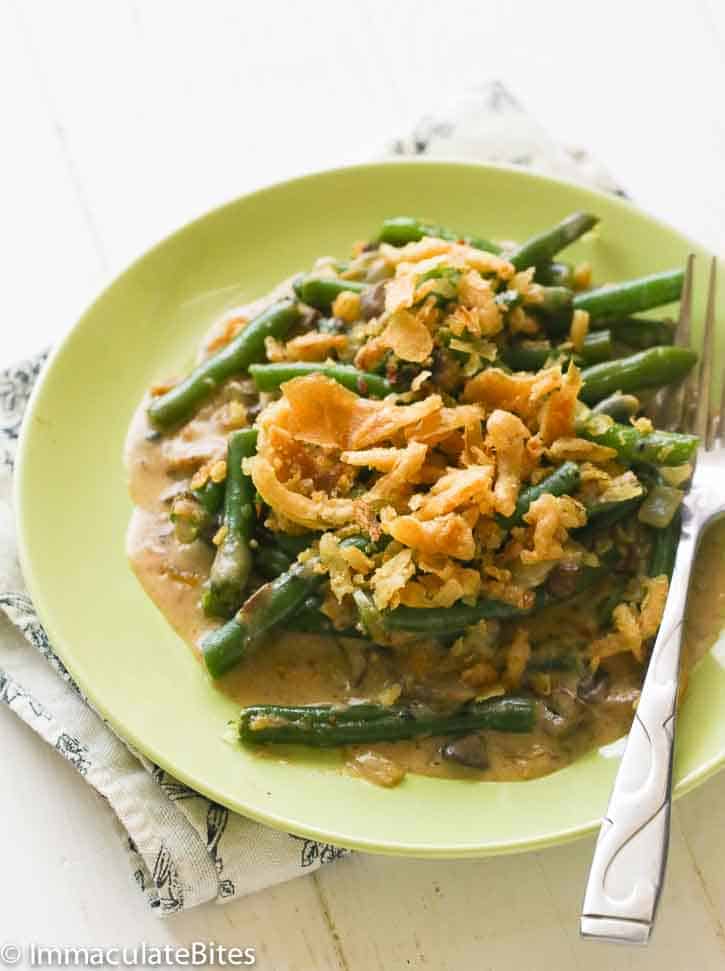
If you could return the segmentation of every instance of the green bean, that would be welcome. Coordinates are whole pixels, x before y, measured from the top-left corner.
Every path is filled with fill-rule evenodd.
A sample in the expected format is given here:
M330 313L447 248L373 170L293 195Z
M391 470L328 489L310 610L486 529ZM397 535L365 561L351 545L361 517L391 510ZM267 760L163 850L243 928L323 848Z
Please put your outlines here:
M665 528L654 530L653 543L649 569L649 575L653 577L664 575L671 579L681 531L681 512L678 510L672 520Z
M565 361L573 358L577 364L590 365L612 357L611 333L607 330L587 333L580 353L573 353L571 347L563 350L560 346L552 345L550 341L521 341L501 350L501 358L507 366L514 370L535 372L543 368L549 359Z
M159 430L164 431L189 419L205 401L209 399L224 381L236 374L246 371L249 365L265 358L265 340L268 336L283 338L293 325L300 320L301 314L296 304L289 300L283 300L274 304L251 321L244 328L230 343L196 367L187 377L169 391L153 400L147 409L150 423Z
M613 577L611 583L611 587L606 596L597 606L597 615L600 626L603 628L607 627L611 622L613 611L621 601L628 579L624 577Z
M286 572L257 590L247 601L237 615L225 624L203 637L202 648L206 666L212 678L218 678L240 662L253 644L269 630L282 624L323 581L323 575L314 573L310 567L295 563Z
M291 559L296 559L299 554L310 547L316 538L314 533L293 534L278 532L274 532L270 534L272 542Z
M645 388L660 387L680 380L689 372L697 359L697 354L689 348L673 346L669 347L654 347L623 358L590 366L582 372L583 387L580 396L583 401L591 405L596 403L618 391L626 393L635 392Z
M693 435L662 431L654 431L650 433L642 433L633 426L607 422L603 415L586 420L577 426L577 434L581 437L607 447L613 448L626 463L639 462L656 465L675 466L686 464L694 458L700 439Z
M251 480L242 470L242 461L256 452L258 430L249 428L233 432L228 441L227 468L223 521L224 535L217 549L211 568L208 587L202 599L202 605L207 615L228 617L239 607L252 568L252 558L249 543L256 520L254 504L255 488Z
M190 490L194 496L207 513L211 516L217 515L220 511L224 502L225 488L225 481L215 482L209 477L202 487Z
M170 520L173 524L177 538L182 543L191 543L201 535L214 530L217 523L217 516L223 504L225 489L225 481L215 482L209 477L202 486L180 494L174 499L170 513Z
M299 554L311 546L315 538L314 534L310 533L296 535L279 532L272 532L264 529L257 532L258 546L254 561L258 572L267 579L274 579L290 567L297 558Z
M594 327L606 326L617 340L634 348L643 349L660 345L671 345L674 340L675 325L671 321L632 317L627 317L617 320L604 320L592 322Z
M637 396L616 392L597 403L591 410L592 415L607 415L616 421L625 423L635 416L640 409L640 403Z
M574 268L571 263L556 261L537 265L534 278L536 282L546 286L562 286L573 290Z
M207 670L213 678L217 678L240 662L254 644L266 633L276 627L283 625L322 584L326 578L325 573L315 572L320 560L314 557L303 564L296 562L283 574L259 588L244 604L235 616L225 624L205 636L201 644ZM360 537L353 537L343 541L342 545L367 546L368 542Z
M574 356L576 360L584 365L592 365L613 358L612 336L610 330L606 329L587 333L584 339L582 348L578 355Z
M567 461L555 469L539 482L520 491L514 513L508 517L498 517L497 522L504 528L509 529L523 522L531 504L541 496L547 494L558 496L573 493L578 488L580 481L580 474L578 465L572 461Z
M284 629L296 632L313 633L326 636L361 638L360 632L354 628L338 629L333 623L320 609L321 601L314 597L309 597L293 615L284 622ZM291 567L294 560L281 549L274 546L261 546L255 557L255 567L261 575L270 580L275 579Z
M581 212L575 212L567 217L554 227L532 237L508 254L507 258L517 270L521 270L544 263L550 260L558 253L594 227L599 221L597 217L589 213Z
M644 489L641 494L625 499L606 501L598 501L586 507L587 518L587 526L591 525L595 529L602 530L611 526L622 519L628 514L641 506L646 494ZM577 538L580 539L580 533L589 534L584 532L588 527L582 527L577 533Z
M432 236L450 241L462 241L478 249L497 254L501 253L501 246L478 236L457 233L447 228L408 217L396 217L384 221L382 229L378 237L379 241L399 246L422 239L425 236ZM543 285L544 299L540 306L541 312L553 314L570 307L573 295L568 287L572 277L572 268L566 263L548 263L543 259L541 265L537 267L536 281ZM577 220L585 214L576 214L563 222L559 239L572 232L573 226L568 220ZM578 237L573 236L559 246L561 248ZM588 217L596 222L596 217Z
M302 744L317 747L334 747L352 744L402 740L431 735L461 736L480 729L524 733L533 731L536 711L534 701L527 697L510 696L493 698L479 702L471 702L451 714L445 714L422 708L403 705L385 706L367 703L342 707L326 705L291 707L260 705L243 709L239 720L239 735L242 742L249 745L269 743Z
M356 628L338 629L328 617L320 611L320 601L313 597L305 601L296 613L285 622L284 629L295 632L306 633L312 633L323 636L342 637L360 639L362 635Z
M495 243L478 236L460 234L440 226L410 217L395 217L384 221L377 241L397 246L402 246L408 243L417 241L426 236L440 238L451 242L462 241L478 249L497 254L501 252L501 248Z
M593 319L616 317L625 317L643 311L671 303L680 299L684 276L683 271L678 269L663 272L637 279L610 285L577 294L573 302L574 309L586 310Z
M365 636L375 643L385 643L387 638L385 626L383 622L383 614L375 604L371 596L358 587L353 593L353 598L357 611L357 627Z
M552 319L557 322L567 316L573 305L574 295L573 291L566 287L558 286L543 286L539 288L540 302L530 305L529 309Z
M528 304L526 309L538 317L541 325L548 335L565 340L571 326L574 291L564 286L539 286L540 302ZM521 295L515 290L500 291L494 299L503 313L522 305Z
M632 514L638 509L643 497L638 496L613 504L605 504L611 508L603 508L604 504L599 508L594 507L593 514L588 513L589 518L586 525L575 530L572 534L580 544L590 547L596 537L605 536L612 527Z
M259 547L254 559L255 569L266 579L271 580L275 579L288 570L296 559L296 555L291 555L283 549L275 545L264 545ZM306 609L305 620L305 626L301 626L298 622L301 616L300 612L296 613L293 619L294 623L286 622L286 629L318 631L322 633L332 633L335 629L325 616L319 612L319 603L315 602L314 610L306 604L302 609Z
M293 561L285 552L280 549L273 546L260 546L256 552L254 559L255 570L266 579L270 580L274 579L289 569Z
M204 533L209 531L214 521L214 517L210 515L202 505L191 492L183 492L174 497L169 516L170 521L173 525L176 538L181 544L189 544L195 541Z
M518 608L503 601L488 599L483 599L472 605L460 603L448 608L418 608L401 606L389 611L383 611L381 615L384 628L389 632L411 632L435 638L440 638L463 631L484 619L503 619L532 614L554 604L578 595L612 569L608 558L602 557L600 565L595 567L584 566L577 575L575 585L566 598L555 598L542 588L537 589L534 603L528 608Z
M295 378L319 372L359 395L381 398L392 392L393 388L387 380L379 375L362 371L351 365L304 362L283 362L268 364L255 364L250 367L250 373L259 391L275 391L282 384Z
M294 283L294 290L300 301L325 313L329 313L336 298L340 293L351 292L361 294L368 285L359 281L347 280L331 277L323 277L310 275L301 278Z
M506 365L513 370L535 372L543 368L549 359L557 358L558 348L552 346L550 341L523 341L514 343L500 350L500 357Z
M410 632L436 638L463 631L484 619L502 619L528 615L533 609L518 608L501 600L483 599L470 606L463 603L454 604L451 608L399 607L381 613L382 622L385 630L389 632Z

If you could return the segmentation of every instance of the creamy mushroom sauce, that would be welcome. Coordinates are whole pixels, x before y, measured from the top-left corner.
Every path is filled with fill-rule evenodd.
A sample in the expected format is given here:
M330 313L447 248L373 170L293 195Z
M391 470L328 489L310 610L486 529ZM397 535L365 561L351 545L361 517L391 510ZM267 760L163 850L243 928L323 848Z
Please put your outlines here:
M170 500L204 459L226 456L226 432L216 422L221 403L235 390L231 381L194 419L173 435L155 436L146 417L147 400L141 403L129 429L126 452L131 497L136 507L128 529L127 548L130 562L145 591L184 641L200 656L198 641L216 623L205 617L198 603L202 586L208 575L213 555L210 546L201 540L186 545L178 543L169 520ZM400 777L384 763L380 771L369 751L386 757L402 770L440 777L487 780L519 780L539 777L563 767L584 753L621 737L629 729L639 688L640 670L621 654L605 661L610 683L604 703L580 704L584 717L574 731L558 736L551 724L526 735L489 732L486 736L487 769L468 768L441 757L442 738L349 747L348 767L373 781L389 784ZM218 687L242 706L263 703L291 704L336 703L376 697L385 687L398 682L406 664L404 654L365 645L356 640L277 631L256 652L218 682ZM725 623L725 521L715 525L706 537L697 562L687 620L684 665L687 670L713 645ZM580 609L550 608L544 621L555 633L562 623L578 625L586 638L593 591L589 591ZM564 688L576 697L577 674L564 677ZM249 317L261 309L261 303L239 310ZM275 758L274 746L259 752ZM541 634L541 614L536 629Z

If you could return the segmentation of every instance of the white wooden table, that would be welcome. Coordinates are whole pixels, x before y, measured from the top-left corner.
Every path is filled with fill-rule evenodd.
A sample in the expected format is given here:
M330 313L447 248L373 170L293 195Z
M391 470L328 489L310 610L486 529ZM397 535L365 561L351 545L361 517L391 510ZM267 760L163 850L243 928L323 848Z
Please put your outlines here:
M505 81L558 139L589 147L645 207L725 253L725 113L725 9L719 0L664 5L656 0L610 0L606 3L464 0L445 5L421 0L335 2L119 0L0 0L0 255L2 270L1 360L8 362L55 340L106 282L150 244L207 208L257 186L307 170L366 158L392 134L463 86L493 76ZM592 840L527 855L464 863L422 862L356 856L300 880L225 907L209 907L162 922L149 913L133 887L109 811L72 770L5 709L0 707L0 942L91 945L184 944L197 939L257 946L258 967L280 971L403 969L639 969L715 971L725 963L725 773L682 800L675 810L669 878L656 938L645 952L579 942L576 923Z

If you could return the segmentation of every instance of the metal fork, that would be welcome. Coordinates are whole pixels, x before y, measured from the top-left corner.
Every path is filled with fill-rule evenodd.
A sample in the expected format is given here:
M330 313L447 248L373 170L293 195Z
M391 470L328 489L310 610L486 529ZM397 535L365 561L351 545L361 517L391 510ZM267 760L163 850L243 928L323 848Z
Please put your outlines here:
M662 403L671 423L693 429L701 438L691 485L682 505L682 530L665 611L649 664L637 709L595 849L584 900L580 926L582 937L643 944L649 940L664 880L669 840L674 739L682 633L692 566L704 529L717 517L725 514L725 375L718 419L711 404L711 383L715 349L716 258L712 258L702 352L698 371ZM690 344L694 255L688 258L676 342Z

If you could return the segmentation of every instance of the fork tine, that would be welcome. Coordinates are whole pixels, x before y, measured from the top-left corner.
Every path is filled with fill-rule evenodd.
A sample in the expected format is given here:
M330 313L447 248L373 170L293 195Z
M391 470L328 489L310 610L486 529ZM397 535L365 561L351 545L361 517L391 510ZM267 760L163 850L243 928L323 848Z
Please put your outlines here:
M714 256L711 261L707 304L701 358L699 367L698 396L694 427L695 432L700 438L706 449L710 449L712 445L712 436L714 412L711 402L712 367L714 358L715 328L715 311L717 260Z
M720 407L718 421L717 433L720 440L721 448L725 449L725 366L721 378L721 392Z
M657 411L656 422L659 426L671 430L679 430L684 427L691 403L693 391L689 377L676 385L665 388ZM693 281L695 257L691 252L687 258L677 325L674 336L674 343L678 346L691 346L691 330Z
M687 260L685 274L680 302L680 306L675 336L675 343L680 346L686 346L690 344L691 334L692 301L695 254L689 253Z

